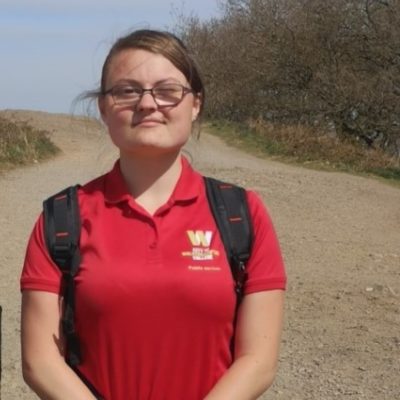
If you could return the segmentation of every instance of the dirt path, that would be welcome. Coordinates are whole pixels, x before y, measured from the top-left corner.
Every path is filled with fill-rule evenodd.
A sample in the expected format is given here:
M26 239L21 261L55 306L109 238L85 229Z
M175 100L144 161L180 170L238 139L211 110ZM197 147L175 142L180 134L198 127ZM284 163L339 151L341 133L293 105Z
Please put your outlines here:
M194 165L203 172L253 188L263 196L274 220L281 241L289 277L286 310L286 321L279 375L273 387L263 399L305 400L356 399L394 400L400 397L400 190L372 180L343 174L314 171L255 158L237 150L227 147L214 137L203 134L200 142L189 145ZM29 119L33 124L51 131L55 142L63 149L64 153L52 161L10 172L0 177L0 303L3 307L3 363L2 400L36 399L21 380L19 349L19 316L20 298L18 281L27 238L45 197L70 184L77 182L83 183L109 168L117 155L103 132L92 123L73 120L66 116L24 112L14 114L15 118Z

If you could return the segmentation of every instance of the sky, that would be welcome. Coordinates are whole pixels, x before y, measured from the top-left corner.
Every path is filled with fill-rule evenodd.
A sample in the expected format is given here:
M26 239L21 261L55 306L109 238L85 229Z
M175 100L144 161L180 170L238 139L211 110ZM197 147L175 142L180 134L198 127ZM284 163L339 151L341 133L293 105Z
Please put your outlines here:
M97 88L103 61L115 39L131 30L145 28L164 29L171 30L177 21L177 16L182 13L186 15L193 14L204 20L218 16L218 0L46 0L0 0L0 109L25 109L59 113L82 112L78 109L72 110L72 103L75 97L84 91Z

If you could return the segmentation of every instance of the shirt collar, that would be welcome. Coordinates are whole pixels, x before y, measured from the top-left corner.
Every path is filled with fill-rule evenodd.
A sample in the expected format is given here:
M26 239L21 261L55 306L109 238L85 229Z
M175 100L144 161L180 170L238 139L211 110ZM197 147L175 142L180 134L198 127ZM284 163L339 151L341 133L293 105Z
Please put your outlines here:
M169 204L188 201L196 199L201 191L203 184L203 179L201 175L193 169L188 160L183 156L181 156L182 169L181 174L169 201L168 202ZM117 160L112 169L105 177L104 187L105 201L109 203L119 203L125 201L127 201L132 198L121 172L119 159Z
M128 200L131 196L125 181L122 175L120 168L120 163L118 159L114 165L111 171L105 176L104 191L105 197L105 201L111 203L117 203L122 202Z
M170 201L176 202L183 201L187 201L196 199L200 194L203 187L203 180L202 175L195 171L192 167L187 159L183 155L181 158L182 168L181 175L176 185L171 197Z

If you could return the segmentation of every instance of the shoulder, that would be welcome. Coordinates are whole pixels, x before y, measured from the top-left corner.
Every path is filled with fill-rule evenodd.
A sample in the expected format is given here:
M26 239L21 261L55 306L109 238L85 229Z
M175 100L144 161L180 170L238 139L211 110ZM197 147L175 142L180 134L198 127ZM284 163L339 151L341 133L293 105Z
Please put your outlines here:
M285 289L286 285L286 274L284 264L278 239L273 222L265 205L260 195L253 191L246 191L251 221L253 226L254 238L251 255L248 265L248 280L245 287L245 293L247 294L260 291L276 289Z
M265 209L264 203L259 194L256 192L252 190L246 189L246 194L247 200L249 207L250 208L255 211L257 211L261 208L263 208Z
M112 170L108 172L99 176L80 186L79 187L78 194L80 199L89 199L100 195L104 196L106 184L108 180L112 179Z
M79 204L82 209L87 203L91 203L96 201L100 199L104 199L105 195L105 185L106 179L108 174L106 174L96 178L89 182L83 185L78 188L78 194Z
M265 203L261 197L258 193L252 190L246 190L246 195L248 207L253 223L254 228L262 223L271 226L272 222L269 212Z

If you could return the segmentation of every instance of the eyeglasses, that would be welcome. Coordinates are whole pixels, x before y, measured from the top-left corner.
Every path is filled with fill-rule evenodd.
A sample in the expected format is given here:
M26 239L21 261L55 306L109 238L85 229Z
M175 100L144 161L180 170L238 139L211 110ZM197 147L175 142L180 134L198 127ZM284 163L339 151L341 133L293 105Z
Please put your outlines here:
M111 94L115 105L134 105L138 103L146 92L151 94L156 104L161 107L164 106L174 106L181 102L184 96L188 93L194 92L193 90L180 84L170 83L165 83L154 86L152 89L146 89L130 84L117 85L102 93L104 95Z

